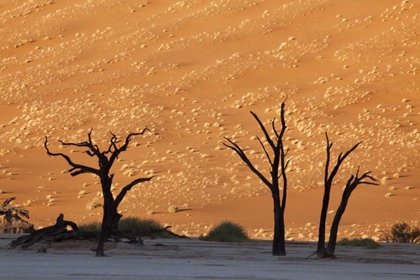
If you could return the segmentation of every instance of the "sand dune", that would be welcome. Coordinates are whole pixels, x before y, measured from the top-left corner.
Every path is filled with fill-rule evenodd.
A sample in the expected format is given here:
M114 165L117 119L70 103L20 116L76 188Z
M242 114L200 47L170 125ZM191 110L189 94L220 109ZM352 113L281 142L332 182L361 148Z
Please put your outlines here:
M43 147L44 137L49 136L51 150L65 152L86 165L96 163L79 151L60 147L59 139L70 142L84 141L91 128L98 145L106 145L110 131L120 136L149 127L152 133L134 139L133 144L115 166L117 189L137 176L155 176L154 180L134 188L121 206L123 214L157 219L174 227L175 232L192 235L200 235L219 222L228 219L244 225L252 237L271 238L272 212L270 193L236 156L222 145L225 136L232 138L248 151L253 161L264 172L270 169L254 136L261 134L249 111L256 112L266 124L278 115L279 104L287 98L287 121L286 144L290 149L290 195L286 216L287 238L310 240L315 238L321 202L326 131L334 143L333 158L359 141L364 142L344 165L334 185L331 212L337 207L343 185L359 165L362 171L371 170L380 186L361 186L355 191L343 220L340 236L374 237L397 221L419 224L420 116L420 81L418 73L420 62L420 9L418 1L333 1L329 0L297 1L260 0L124 1L41 0L23 1L16 0L0 3L0 85L1 199L17 195L17 202L26 205L36 226L45 226L54 222L59 213L78 223L100 220L101 209L87 210L85 206L99 195L100 187L92 176L73 177L63 172L68 167L63 160L48 157ZM166 210L171 204L187 210L170 215ZM151 209L157 214L147 216Z

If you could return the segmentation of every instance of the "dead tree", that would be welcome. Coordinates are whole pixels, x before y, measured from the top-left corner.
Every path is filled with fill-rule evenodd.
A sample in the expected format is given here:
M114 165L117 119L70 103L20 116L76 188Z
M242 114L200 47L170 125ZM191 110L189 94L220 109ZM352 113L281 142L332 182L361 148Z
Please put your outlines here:
M18 206L13 206L9 205L17 198L13 197L5 200L0 206L0 233L30 233L34 231L34 225L24 220L23 218L29 219L29 211Z
M271 155L261 139L262 138L256 137L262 148L271 167L270 174L270 178L266 178L252 163L241 147L230 139L226 137L225 138L230 144L223 143L226 147L231 149L237 153L242 160L249 168L270 190L273 198L274 214L274 234L272 250L272 254L275 256L286 256L285 243L285 227L284 216L287 198L287 181L286 170L290 160L285 161L288 151L287 149L286 152L283 144L283 137L287 127L285 121L285 101L281 105L280 117L281 125L280 133L275 126L275 119L272 120L271 125L275 138L276 139L272 140L266 128L256 114L251 111L251 113L257 122L264 135L269 147L273 153ZM280 191L279 179L282 178L282 194Z
M110 235L118 236L118 223L122 216L117 210L119 205L129 190L136 185L140 183L149 181L153 177L141 178L137 178L122 188L118 195L114 197L111 191L114 175L111 171L113 165L120 153L126 151L133 136L142 135L149 129L145 128L141 132L135 133L130 133L126 138L122 145L118 147L118 137L112 133L107 150L101 151L98 145L94 144L91 137L92 131L88 132L88 141L77 143L58 141L64 146L72 146L80 148L86 148L85 153L91 157L95 157L98 161L98 168L96 168L73 162L71 158L67 155L62 153L54 153L49 150L48 145L48 137L45 138L44 146L49 156L64 158L71 167L68 171L72 177L88 173L98 176L101 184L104 201L103 208L103 217L101 231L99 238L98 246L96 252L96 256L104 256L104 242Z
M357 171L356 175L351 175L343 192L342 199L334 218L330 231L330 236L327 248L325 246L325 231L326 219L329 203L332 184L335 177L341 165L344 161L362 142L358 143L345 153L340 153L337 159L337 161L331 173L329 173L329 169L331 154L331 150L333 143L329 141L327 133L325 133L327 142L326 149L326 155L327 153L324 178L324 193L320 218L318 240L316 253L319 258L334 257L334 253L335 249L339 223L344 212L351 194L356 187L361 184L366 184L377 185L372 182L362 181L365 179L376 181L373 177L369 176L370 172L366 172L359 177L359 168Z
M365 179L369 179L373 181L377 180L368 174L371 172L364 172L359 178L359 167L355 175L351 175L346 184L342 197L340 204L334 217L333 222L330 229L330 235L328 243L326 250L326 257L334 257L335 250L337 238L339 224L343 214L344 214L349 199L352 193L358 185L362 184L377 185L376 183L363 180Z

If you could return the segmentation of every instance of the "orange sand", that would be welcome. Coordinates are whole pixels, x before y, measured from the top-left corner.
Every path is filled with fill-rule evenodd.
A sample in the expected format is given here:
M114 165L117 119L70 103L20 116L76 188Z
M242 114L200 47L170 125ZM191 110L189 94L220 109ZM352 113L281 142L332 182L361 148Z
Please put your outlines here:
M359 186L351 199L340 230L340 236L360 236L377 237L397 220L419 224L420 116L420 80L417 75L420 63L420 9L418 1L367 1L211 0L172 1L36 0L30 1L16 0L0 4L0 84L1 200L16 195L16 204L26 205L36 226L45 226L54 222L59 213L78 223L101 220L101 209L87 210L86 205L96 197L101 188L90 174L73 178L62 171L68 167L64 160L47 156L43 147L44 137L50 136L50 149L67 153L83 164L96 164L86 154L66 148L60 149L58 139L71 142L84 141L90 128L100 147L106 147L110 131L122 137L147 126L154 132L134 139L133 144L115 165L117 190L134 178L153 175L153 181L134 187L120 207L123 214L155 219L173 226L174 232L198 236L222 220L231 220L244 225L253 238L271 238L273 216L270 193L236 156L222 145L225 137L230 137L247 150L262 172L270 168L263 160L264 154L254 136L261 134L249 111L255 111L265 123L278 116L279 104L287 98L287 130L285 143L291 149L290 192L286 214L287 238L312 240L316 237L318 217L321 205L326 131L334 143L333 158L359 141L364 142L346 161L334 185L330 210L336 209L345 180L360 167L363 172L371 169L380 186ZM185 210L174 214L166 213L171 204ZM148 217L148 210L153 210L157 213Z

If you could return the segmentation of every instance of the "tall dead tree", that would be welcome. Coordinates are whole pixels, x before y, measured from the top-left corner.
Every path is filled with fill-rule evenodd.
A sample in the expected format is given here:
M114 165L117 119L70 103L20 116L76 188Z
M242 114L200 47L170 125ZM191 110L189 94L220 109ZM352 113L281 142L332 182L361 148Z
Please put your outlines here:
M73 161L68 155L61 153L54 153L49 150L48 145L48 137L45 138L44 146L49 156L64 158L71 167L68 171L72 177L88 173L98 176L100 181L104 200L103 207L103 217L101 231L96 252L96 256L105 256L104 251L104 243L107 238L112 235L119 236L118 223L122 216L118 211L118 207L121 202L129 190L137 184L151 180L153 177L141 178L137 178L122 188L120 192L114 197L111 191L114 175L111 171L111 169L115 161L121 153L127 150L133 136L144 134L149 129L145 128L141 132L129 134L121 146L118 146L119 140L117 136L111 133L110 143L107 149L102 151L99 146L93 143L91 138L92 130L88 134L88 141L77 143L58 141L64 146L72 146L86 149L84 152L91 157L95 157L98 161L98 167L96 168L73 162Z
M256 137L262 148L271 167L270 174L270 178L266 178L252 163L241 147L230 139L226 137L225 138L230 144L223 143L226 147L231 149L237 153L242 160L249 168L270 190L273 198L274 214L274 234L272 250L272 254L275 256L282 256L286 255L285 242L285 225L284 216L287 198L287 181L286 170L290 160L286 160L288 149L286 152L283 143L283 137L287 127L285 121L285 102L282 102L280 113L281 128L280 133L276 128L274 118L271 122L271 127L274 133L274 141L270 136L266 128L256 114L251 111L252 116L254 117L263 133L265 138L272 153L271 155L261 139L262 138ZM282 192L280 192L280 186L279 181L282 177Z
M329 141L328 134L325 133L327 143L326 148L326 155L327 153L324 177L324 193L320 218L319 230L317 248L317 256L320 258L333 257L335 249L339 224L342 216L344 213L350 196L356 187L361 184L365 184L376 185L376 183L365 181L363 179L369 179L373 181L377 180L368 174L371 172L365 172L359 178L359 168L357 171L356 175L352 175L348 180L343 192L342 199L336 213L331 227L329 240L327 248L325 246L325 234L326 218L329 204L331 189L334 178L339 170L341 165L344 161L362 142L358 143L345 153L340 153L337 159L337 161L331 173L329 173L329 167L331 159L331 151L333 143Z

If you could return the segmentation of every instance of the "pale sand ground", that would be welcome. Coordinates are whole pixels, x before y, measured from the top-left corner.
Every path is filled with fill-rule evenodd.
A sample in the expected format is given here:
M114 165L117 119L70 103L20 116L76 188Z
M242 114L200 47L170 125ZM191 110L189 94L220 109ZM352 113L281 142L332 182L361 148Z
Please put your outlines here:
M49 135L51 151L64 151L84 164L96 164L82 153L60 148L57 140L84 141L89 130L94 129L93 137L104 146L110 131L122 137L147 125L154 133L134 138L134 143L115 166L117 189L137 176L155 175L154 179L133 189L121 206L122 214L154 218L165 224L172 224L176 233L195 236L200 235L219 222L228 219L242 224L253 238L272 238L272 211L270 193L233 153L223 148L224 135L233 138L248 151L252 159L262 171L268 171L267 163L262 161L263 153L253 135L261 135L249 111L255 111L264 122L276 117L279 104L287 97L287 144L293 158L289 174L290 194L286 214L287 238L298 240L313 240L316 236L317 224L321 203L326 130L334 143L333 158L361 140L363 145L345 163L334 185L330 210L336 209L344 182L361 165L361 171L370 170L379 181L380 186L360 186L351 199L340 230L340 236L374 237L397 221L418 224L420 215L419 152L420 82L418 72L420 61L420 9L418 1L382 0L368 1L212 0L170 1L37 0L29 1L13 0L0 3L0 90L1 200L16 195L16 203L29 205L31 220L37 227L52 224L61 211L70 220L80 223L100 220L101 209L86 210L86 205L98 195L99 185L91 176L72 177L62 172L68 167L62 159L49 158L42 147L45 135ZM172 215L165 212L173 204L187 210ZM145 215L150 209L158 213L152 216Z
M3 248L11 239L11 235L0 235L0 263L1 279L161 279L285 279L292 280L308 279L321 280L338 279L418 279L420 275L420 257L418 253L419 245L399 244L385 244L380 248L372 250L337 246L337 259L320 260L313 257L305 260L315 249L315 243L287 243L288 257L272 257L270 251L271 243L267 241L255 241L245 244L207 242L195 240L164 239L146 240L144 246L119 244L106 251L109 257L105 258L94 258L94 252L89 251L89 244L81 243L69 245L62 244L48 245L47 253L36 253L37 245L28 250L8 250ZM165 246L154 246L160 244Z

